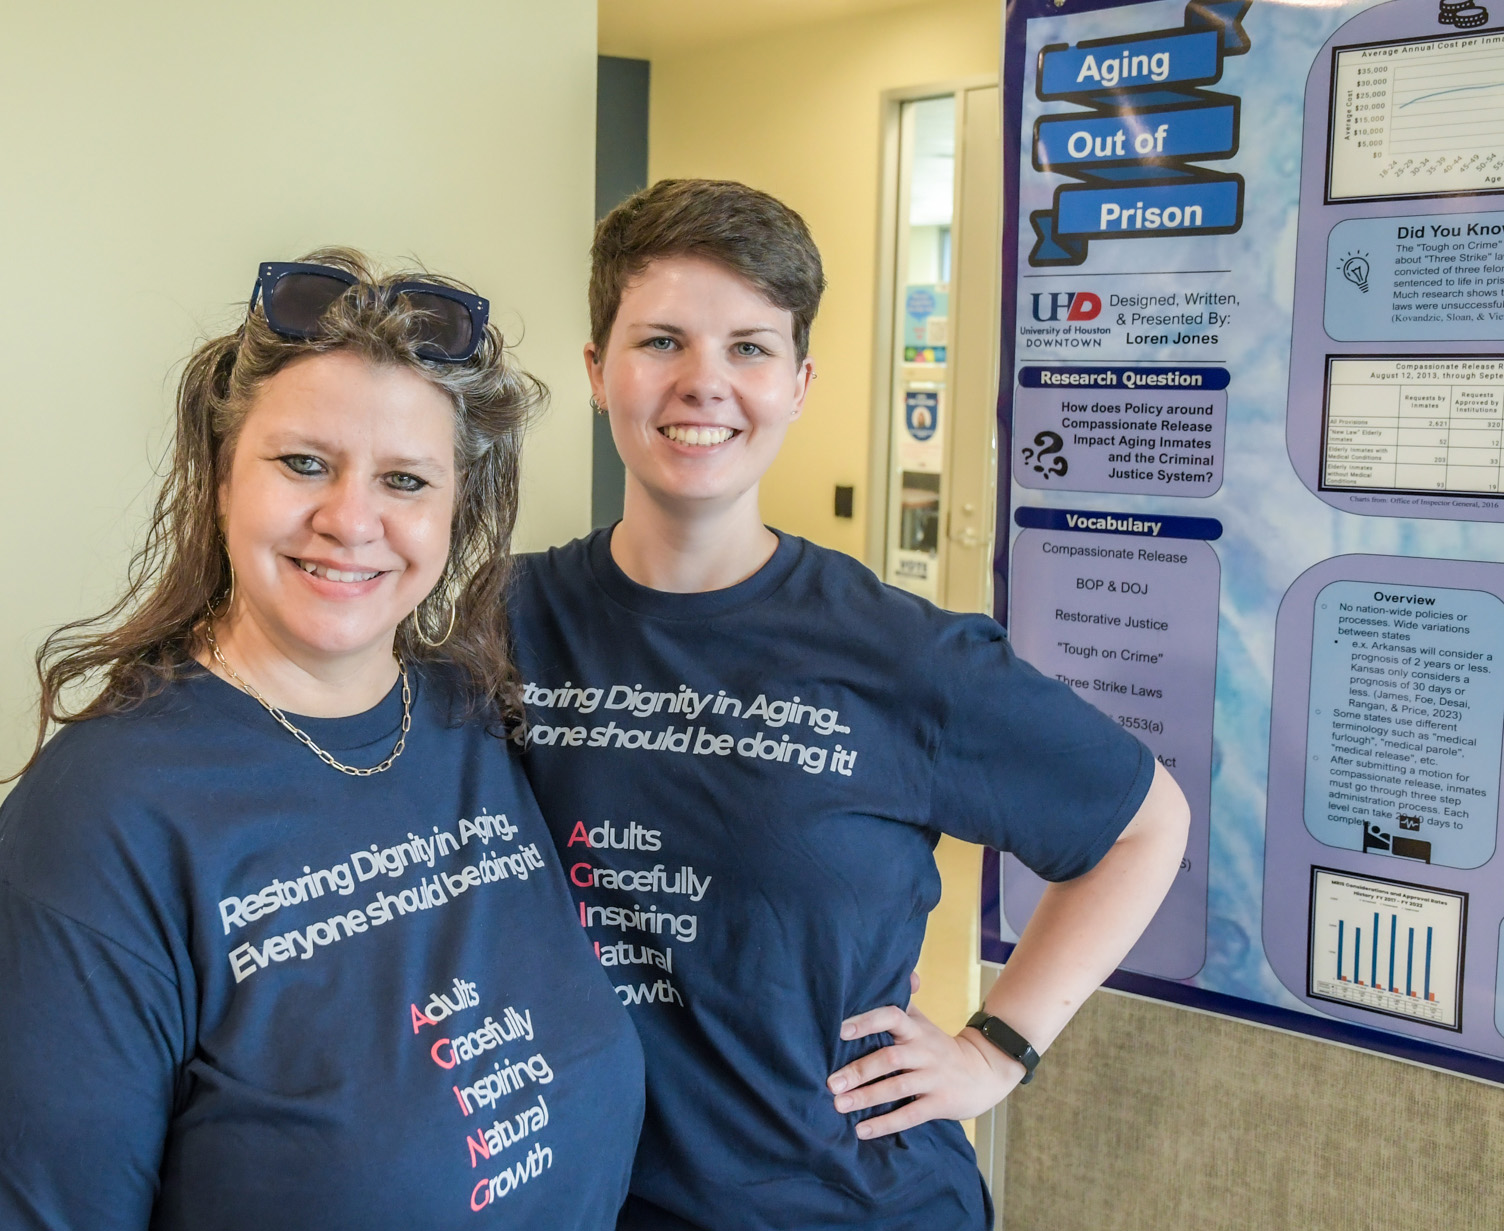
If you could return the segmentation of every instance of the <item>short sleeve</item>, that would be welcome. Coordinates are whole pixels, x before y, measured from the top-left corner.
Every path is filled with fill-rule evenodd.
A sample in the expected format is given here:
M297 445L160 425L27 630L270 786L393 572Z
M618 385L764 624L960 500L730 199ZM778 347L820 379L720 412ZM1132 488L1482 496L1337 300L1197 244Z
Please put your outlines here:
M983 617L965 617L947 627L934 660L935 681L946 693L931 796L931 825L941 832L1010 852L1040 876L1057 882L1089 871L1116 840L1146 797L1156 768L1153 754L1138 740L1064 684L1046 677L1015 654L998 624Z
M182 1030L180 1005L173 981L104 935L55 911L0 880L0 1109L0 1227L37 1231L145 1228L150 1221L164 1141L172 1108Z

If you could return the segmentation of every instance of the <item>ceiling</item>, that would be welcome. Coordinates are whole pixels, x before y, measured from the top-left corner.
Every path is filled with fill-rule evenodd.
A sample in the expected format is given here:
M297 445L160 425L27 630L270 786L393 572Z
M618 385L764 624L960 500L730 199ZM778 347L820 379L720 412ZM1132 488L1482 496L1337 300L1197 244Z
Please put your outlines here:
M735 40L740 37L910 6L935 0L598 0L598 49L601 54L633 58L652 59L712 43Z

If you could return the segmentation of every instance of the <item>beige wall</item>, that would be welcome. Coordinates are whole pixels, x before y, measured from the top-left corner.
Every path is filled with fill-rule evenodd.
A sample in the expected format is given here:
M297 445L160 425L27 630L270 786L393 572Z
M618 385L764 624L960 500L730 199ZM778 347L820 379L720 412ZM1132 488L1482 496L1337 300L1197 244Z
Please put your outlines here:
M884 90L997 72L1000 35L1000 0L933 0L927 3L764 33L744 29L735 40L654 57L650 120L650 177L703 176L742 180L777 195L805 216L823 253L829 288L814 331L812 348L819 376L804 414L763 486L763 514L770 523L861 557L870 492L867 487L878 216L880 95ZM836 484L856 486L856 518L836 519L832 509Z
M588 528L590 432L578 349L587 333L583 290L592 217L596 0L457 0L429 10L392 0L226 5L148 0L129 5L63 3L8 6L0 33L0 262L7 284L0 301L0 430L7 481L0 485L0 536L7 577L0 599L0 775L14 767L30 739L31 653L45 629L98 609L117 588L129 547L138 537L180 363L200 336L236 323L261 259L288 259L317 244L347 242L392 259L412 254L479 287L510 337L526 332L521 358L554 388L556 408L535 433L527 454L521 544L560 542Z

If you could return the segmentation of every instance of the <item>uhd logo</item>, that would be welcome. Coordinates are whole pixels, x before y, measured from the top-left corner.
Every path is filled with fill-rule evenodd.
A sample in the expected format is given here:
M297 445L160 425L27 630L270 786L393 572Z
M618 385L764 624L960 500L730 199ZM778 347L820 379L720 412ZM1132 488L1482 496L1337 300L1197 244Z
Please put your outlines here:
M1069 292L1032 293L1032 315L1035 320L1041 322L1054 322L1059 320L1063 310L1067 321L1087 321L1095 319L1102 309L1102 302L1099 296L1089 291Z

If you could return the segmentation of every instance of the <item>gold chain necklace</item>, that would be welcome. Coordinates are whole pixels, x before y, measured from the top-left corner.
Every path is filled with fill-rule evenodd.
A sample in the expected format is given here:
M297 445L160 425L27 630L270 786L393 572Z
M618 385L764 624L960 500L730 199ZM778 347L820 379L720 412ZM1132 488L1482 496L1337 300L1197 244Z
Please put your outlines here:
M396 656L402 683L403 716L400 735L390 755L378 765L368 768L351 767L340 762L320 747L303 731L291 722L280 709L268 701L252 686L241 678L227 662L216 640L212 620L206 623L205 637L215 660L238 686L261 705L277 722L318 757L323 763L344 774L364 778L388 770L405 749L405 740L411 726L411 693L405 664L399 655Z

